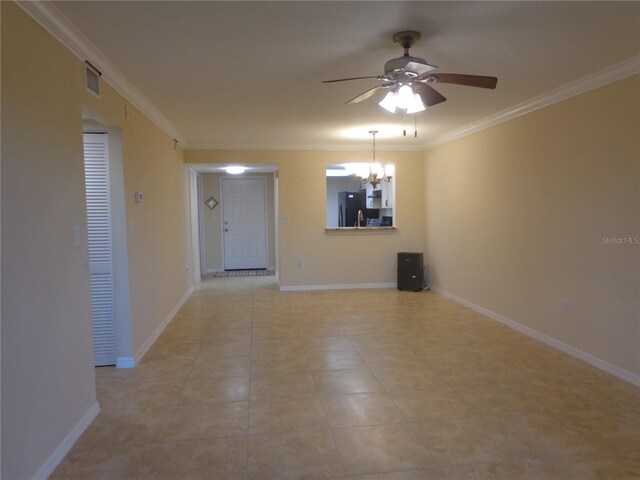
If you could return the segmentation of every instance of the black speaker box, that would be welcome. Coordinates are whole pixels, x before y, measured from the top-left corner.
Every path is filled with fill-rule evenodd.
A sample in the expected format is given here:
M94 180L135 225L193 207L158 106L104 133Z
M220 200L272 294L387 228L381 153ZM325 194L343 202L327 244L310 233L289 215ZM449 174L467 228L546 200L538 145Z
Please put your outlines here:
M423 290L424 286L424 274L423 253L409 252L399 252L397 260L397 289L403 291L412 291L417 292Z

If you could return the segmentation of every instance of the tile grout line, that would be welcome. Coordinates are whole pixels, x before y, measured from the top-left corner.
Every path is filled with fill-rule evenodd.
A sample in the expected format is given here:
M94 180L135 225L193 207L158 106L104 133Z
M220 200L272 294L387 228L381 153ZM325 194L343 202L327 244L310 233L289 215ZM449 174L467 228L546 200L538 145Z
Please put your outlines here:
M344 462L340 450L338 449L332 429L330 427L327 414L326 409L322 400L319 400L321 406L331 439L334 448L337 454L340 464L340 466L343 476L348 476L345 469ZM321 395L315 378L312 372L308 372L311 378L315 388L317 395Z
M247 424L245 447L246 454L245 465L245 478L249 479L249 455L251 423L252 401L252 391L253 377L252 373L253 369L253 346L255 322L256 294L255 289L252 289L252 298L251 321L251 335L249 345L250 362L249 363L249 373L248 382L249 380L248 399Z

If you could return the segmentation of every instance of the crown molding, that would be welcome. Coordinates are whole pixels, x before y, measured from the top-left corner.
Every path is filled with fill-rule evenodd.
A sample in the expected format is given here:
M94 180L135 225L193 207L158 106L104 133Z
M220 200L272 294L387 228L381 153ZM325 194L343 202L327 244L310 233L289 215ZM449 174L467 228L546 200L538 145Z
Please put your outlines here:
M424 144L423 148L428 149L451 142L466 136L483 130L542 108L631 76L640 73L640 56L635 56L604 69L550 91L507 109L436 138Z
M309 151L313 150L350 151L364 150L364 145L342 144L291 144L287 143L273 144L243 144L200 142L185 142L183 137L171 123L100 51L87 37L83 34L50 2L39 0L30 1L16 0L16 4L70 51L82 61L88 60L102 72L102 78L130 103L138 109L171 138L176 138L184 149L195 150L199 149L212 150L294 150ZM561 101L633 75L640 73L640 56L636 56L616 64L529 100L445 134L419 145L394 144L380 145L379 151L423 151L448 143Z
M101 71L103 79L128 101L146 116L166 134L184 144L183 137L165 116L118 70L86 36L75 27L67 17L50 2L38 0L36 1L15 1L17 5L77 57L83 61L87 60Z

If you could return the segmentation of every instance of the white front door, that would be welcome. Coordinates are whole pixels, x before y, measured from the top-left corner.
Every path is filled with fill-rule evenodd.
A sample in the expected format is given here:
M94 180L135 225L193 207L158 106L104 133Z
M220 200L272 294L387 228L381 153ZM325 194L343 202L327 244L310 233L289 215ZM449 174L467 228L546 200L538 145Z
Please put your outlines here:
M92 320L93 328L93 345L95 366L114 365L116 361L115 330L113 276L109 172L107 141L107 133L84 133L84 156L87 211L87 222Z
M228 178L223 176L221 185L222 193L223 233L224 245L224 270L245 269L263 269L267 267L266 222L266 183L263 177Z

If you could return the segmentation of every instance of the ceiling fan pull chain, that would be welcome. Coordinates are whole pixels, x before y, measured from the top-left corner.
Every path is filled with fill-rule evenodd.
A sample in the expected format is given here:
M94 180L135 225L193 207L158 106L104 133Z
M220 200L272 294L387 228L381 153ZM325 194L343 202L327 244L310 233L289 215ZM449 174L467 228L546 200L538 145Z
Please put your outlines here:
M406 136L406 109L403 114L403 136L407 137Z
M417 113L415 113L414 116L414 136L416 139L418 134L417 131Z

